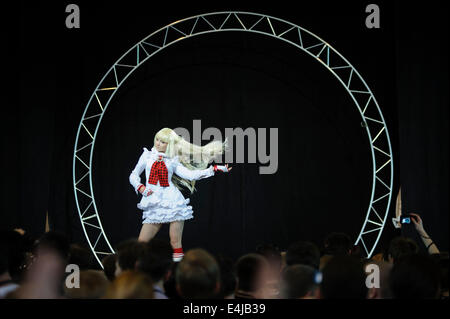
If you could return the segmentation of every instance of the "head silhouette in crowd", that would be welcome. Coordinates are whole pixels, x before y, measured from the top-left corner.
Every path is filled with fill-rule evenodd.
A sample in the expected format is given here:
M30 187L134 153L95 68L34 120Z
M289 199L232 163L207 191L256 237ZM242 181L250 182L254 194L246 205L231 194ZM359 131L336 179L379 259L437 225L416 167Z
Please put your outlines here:
M319 269L320 261L320 252L318 247L313 243L306 241L300 241L294 243L290 245L286 253L286 264L289 266L293 265L298 264L309 266L315 269Z
M33 251L33 256L39 256L39 254L45 253L51 251L59 255L60 258L66 262L70 261L69 260L70 254L70 243L67 237L62 233L55 231L50 231L43 234L35 243Z
M220 291L220 271L217 263L213 256L203 249L191 249L186 253L184 257L178 265L175 276L176 282L176 288L180 296L185 299L195 299L218 298Z
M230 258L220 254L215 258L218 263L220 271L221 287L219 295L221 299L230 299L234 298L235 291L237 282L235 273L233 260Z
M69 256L70 245L68 239L64 234L53 231L51 231L42 235L35 243L33 250L33 256L25 274L24 279L19 288L12 292L12 296L8 296L8 298L26 299L58 299L64 297L64 285L66 277L65 271Z
M167 299L165 292L164 285L170 277L172 269L173 259L172 257L173 251L172 247L169 242L154 238L146 244L146 251L138 259L136 269L150 276L154 284L154 293L156 299Z
M92 270L82 270L80 273L79 283L79 287L72 287L70 288L66 286L64 287L66 297L72 299L100 299L105 295L110 283L103 271L90 269Z
M85 247L81 245L77 244L72 244L70 245L69 254L69 259L68 264L75 264L79 266L80 270L85 270L92 269L97 266L94 262L94 257L91 251Z
M137 267L138 270L146 273L152 278L153 282L157 282L166 280L170 274L173 261L172 254L173 250L170 243L154 238L146 244L146 249L142 255L138 258Z
M117 257L115 271L116 278L122 271L129 270L135 270L137 263L138 259L144 254L147 248L145 242L140 242L135 239L131 239L122 242L118 245L116 251Z
M391 263L395 263L405 257L411 255L419 253L419 248L416 242L409 238L400 236L393 239L390 243L388 250L388 259L387 261Z
M251 253L240 257L236 263L237 288L235 294L235 299L244 299L265 298L266 294L267 282L270 278L270 266L266 258L259 254Z
M30 262L32 254L31 253L33 246L33 237L23 231L20 232L15 230L4 230L0 232L0 245L2 245L4 250L4 258L8 259L7 263L8 273L12 280L17 283L20 283Z
M438 254L434 254L430 255L433 260L439 265L440 269L440 276L441 280L440 285L441 290L440 293L441 293L440 298L443 299L448 299L449 297L449 281L448 277L449 265L449 256L448 252L442 252Z
M322 278L322 274L316 269L308 265L294 264L285 268L282 275L280 297L283 299L318 299L320 295L320 285Z
M439 266L435 260L428 255L416 254L411 254L396 260L390 274L390 288L395 299L436 299L440 297L440 292L441 274Z
M344 233L335 232L330 234L325 238L324 243L324 254L327 255L337 256L348 255L350 254L353 246L349 236Z
M103 270L107 279L112 282L115 278L116 267L117 259L117 254L112 254L105 256L102 260Z
M342 255L340 256L334 256L325 266L322 272L323 277L320 290L322 299L366 299L368 294L368 289L366 285L366 274L361 261L355 257Z

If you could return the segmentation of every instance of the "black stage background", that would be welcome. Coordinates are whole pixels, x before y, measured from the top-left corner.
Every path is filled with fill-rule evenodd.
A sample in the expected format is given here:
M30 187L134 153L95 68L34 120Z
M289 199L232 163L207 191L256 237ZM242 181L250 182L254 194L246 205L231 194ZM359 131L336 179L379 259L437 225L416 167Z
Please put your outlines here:
M448 250L448 25L441 1L427 8L390 1L377 1L381 11L381 29L367 29L365 25L365 6L371 2L362 1L260 4L156 4L151 2L75 1L81 8L81 29L68 29L64 26L66 1L57 4L24 2L8 10L5 31L8 72L3 75L10 80L12 100L3 106L2 142L4 175L2 181L1 228L20 227L34 234L43 233L47 210L51 228L66 233L73 242L86 243L75 205L72 183L72 160L76 131L87 101L104 73L129 48L155 30L179 19L206 12L237 10L268 14L300 25L328 42L347 58L360 73L376 96L388 125L395 161L395 186L390 213L393 218L397 190L402 184L403 210L421 213L426 229L441 249ZM184 127L192 131L192 120L201 119L203 129L213 126L224 132L225 128L279 128L278 172L273 175L258 175L259 164L233 164L233 173L197 182L198 191L191 196L195 218L185 224L184 249L201 246L214 253L222 252L234 258L254 249L258 243L275 243L282 249L295 240L308 239L320 244L324 236L331 231L343 231L357 239L369 200L371 163L367 138L355 106L337 80L318 63L301 51L274 39L241 33L221 33L183 41L165 50L140 67L125 83L111 103L103 119L94 150L94 192L105 230L112 244L139 234L141 214L135 206L139 199L128 182L128 177L144 147L151 148L154 134L162 127ZM389 218L379 244L377 252L397 233ZM158 236L169 238L165 226Z

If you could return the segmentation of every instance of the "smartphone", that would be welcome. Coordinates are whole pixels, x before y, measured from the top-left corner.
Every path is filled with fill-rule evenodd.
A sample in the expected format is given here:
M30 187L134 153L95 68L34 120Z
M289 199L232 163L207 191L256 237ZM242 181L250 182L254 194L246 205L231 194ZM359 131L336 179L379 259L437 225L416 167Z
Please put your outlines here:
M410 224L412 223L411 219L411 215L401 215L400 218L400 223L403 224Z

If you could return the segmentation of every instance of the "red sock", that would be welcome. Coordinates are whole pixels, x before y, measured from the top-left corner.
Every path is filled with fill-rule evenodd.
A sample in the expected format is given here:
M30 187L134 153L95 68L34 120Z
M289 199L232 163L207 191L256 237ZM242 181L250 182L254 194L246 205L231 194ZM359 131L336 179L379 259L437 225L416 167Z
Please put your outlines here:
M183 249L181 248L177 248L173 249L174 254L175 253L178 253L183 254Z

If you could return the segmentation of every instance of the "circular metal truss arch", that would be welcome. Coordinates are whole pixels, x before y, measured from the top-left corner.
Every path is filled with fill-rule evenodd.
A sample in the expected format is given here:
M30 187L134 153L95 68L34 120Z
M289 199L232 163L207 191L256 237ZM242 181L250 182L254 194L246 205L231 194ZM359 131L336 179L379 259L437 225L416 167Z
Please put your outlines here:
M393 176L393 155L387 127L376 98L358 71L351 65L349 61L329 44L311 32L290 22L268 15L249 12L230 11L201 14L176 21L157 30L133 46L114 63L100 81L88 101L79 124L74 147L73 164L73 184L76 204L82 227L88 243L98 262L102 266L100 257L114 252L104 231L95 201L92 180L92 163L95 141L102 118L112 98L127 78L141 65L160 51L182 40L200 35L226 31L240 31L264 35L284 41L302 50L324 66L336 77L354 101L362 120L361 124L366 130L369 141L373 167L372 174L372 188L369 205L359 234L355 241L355 245L361 243L368 258L372 255L386 222L392 196Z

